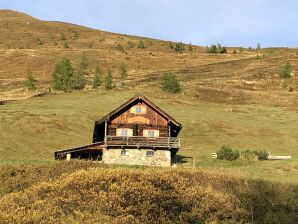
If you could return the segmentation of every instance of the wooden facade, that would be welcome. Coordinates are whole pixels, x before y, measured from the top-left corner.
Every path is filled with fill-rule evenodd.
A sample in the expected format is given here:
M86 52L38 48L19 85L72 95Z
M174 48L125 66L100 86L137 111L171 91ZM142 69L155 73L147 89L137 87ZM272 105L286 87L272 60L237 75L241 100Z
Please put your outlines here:
M72 158L79 158L82 154L84 159L89 154L92 159L104 158L103 153L107 154L112 153L108 150L123 150L127 149L150 150L165 150L169 151L172 159L180 148L180 139L177 137L182 127L182 125L172 117L157 106L143 95L138 94L115 109L105 116L95 121L93 136L93 144L80 147L79 146L77 151L73 149L62 150L55 152L55 159L65 159L69 157L65 156L70 153ZM121 164L121 161L116 160L112 161ZM152 155L155 153L146 153L146 155ZM129 161L128 156L125 161ZM110 163L108 162L103 159L103 162ZM150 161L154 161L150 157ZM121 160L122 156L118 158Z

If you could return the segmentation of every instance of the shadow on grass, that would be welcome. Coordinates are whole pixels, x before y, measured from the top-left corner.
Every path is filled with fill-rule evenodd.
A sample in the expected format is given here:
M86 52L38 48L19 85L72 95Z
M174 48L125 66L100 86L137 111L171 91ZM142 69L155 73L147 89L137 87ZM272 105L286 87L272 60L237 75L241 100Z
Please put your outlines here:
M176 155L176 162L179 163L189 163L189 159L193 160L193 157L178 155Z

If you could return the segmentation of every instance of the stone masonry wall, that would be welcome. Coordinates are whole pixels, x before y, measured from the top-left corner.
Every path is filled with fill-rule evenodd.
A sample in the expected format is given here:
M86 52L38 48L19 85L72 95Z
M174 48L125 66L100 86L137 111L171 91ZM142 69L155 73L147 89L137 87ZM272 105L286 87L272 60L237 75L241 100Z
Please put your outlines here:
M171 152L168 150L156 150L156 151L149 149L125 149L126 150L128 151L128 155L121 155L121 152L123 149L104 149L103 151L103 155L102 159L104 163L109 164L135 165L156 166L166 167L170 167L171 165ZM146 154L147 151L152 151L153 155L149 157Z

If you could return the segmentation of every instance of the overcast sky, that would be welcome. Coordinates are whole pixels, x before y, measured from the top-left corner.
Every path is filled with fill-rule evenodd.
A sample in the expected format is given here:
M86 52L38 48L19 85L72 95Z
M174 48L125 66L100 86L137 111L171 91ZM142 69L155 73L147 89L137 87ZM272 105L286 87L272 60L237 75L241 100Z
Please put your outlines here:
M229 46L242 46L246 47L250 46L255 47L258 42L264 47L280 46L287 47L298 47L298 0L179 0L0 0L0 9L9 9L24 12L40 19L47 20L63 21L82 25L106 31L149 37L167 40L180 41L201 45L209 45L212 43L219 43Z

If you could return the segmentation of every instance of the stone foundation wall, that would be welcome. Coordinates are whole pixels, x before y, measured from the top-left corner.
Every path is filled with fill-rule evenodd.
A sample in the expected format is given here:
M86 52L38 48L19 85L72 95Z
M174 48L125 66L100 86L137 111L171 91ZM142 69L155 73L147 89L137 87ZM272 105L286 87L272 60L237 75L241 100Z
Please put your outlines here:
M109 164L135 165L156 166L166 167L170 167L171 165L171 152L168 150L156 150L156 151L149 149L125 149L128 152L127 155L121 155L121 151L124 149L103 149L103 155L102 159L104 163ZM152 156L147 156L146 153L148 151L154 152Z

